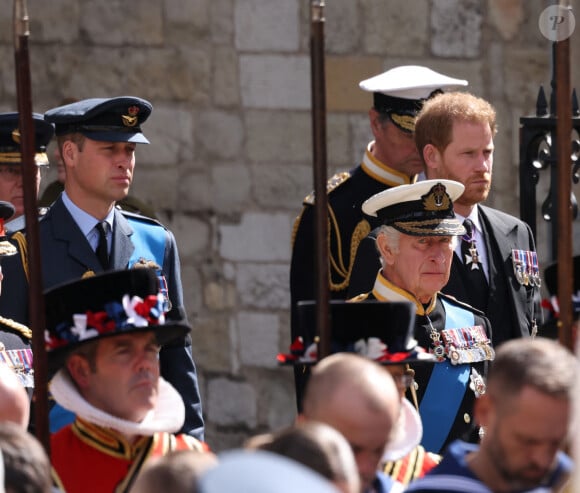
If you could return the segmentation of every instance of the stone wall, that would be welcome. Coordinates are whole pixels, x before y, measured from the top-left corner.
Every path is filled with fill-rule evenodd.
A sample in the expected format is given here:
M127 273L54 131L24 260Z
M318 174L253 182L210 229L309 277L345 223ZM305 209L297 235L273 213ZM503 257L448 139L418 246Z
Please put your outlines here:
M105 97L129 94L149 99L156 108L144 129L153 145L138 147L136 177L132 192L155 207L163 221L174 231L180 248L186 304L193 327L194 355L199 372L209 442L216 451L237 445L250 434L287 425L295 418L292 370L276 368L275 353L286 349L289 341L289 269L291 228L303 198L312 189L309 34L309 1L290 0L29 0L34 109L40 113L58 104L65 97ZM327 0L325 10L329 173L356 165L370 136L367 113L372 97L358 89L358 81L399 64L422 64L470 82L469 90L492 101L499 113L494 190L489 204L518 215L518 119L533 112L540 83L549 89L552 44L538 30L539 13L551 2L534 0ZM10 7L0 11L0 111L16 109ZM574 86L580 89L580 35L577 29L571 38ZM545 257L544 238L539 238L541 257Z

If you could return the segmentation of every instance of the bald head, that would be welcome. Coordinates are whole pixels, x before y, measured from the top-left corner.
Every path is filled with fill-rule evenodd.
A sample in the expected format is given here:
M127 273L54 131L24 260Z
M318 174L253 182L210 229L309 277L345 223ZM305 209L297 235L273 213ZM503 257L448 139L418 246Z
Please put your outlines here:
M380 365L366 358L350 353L337 353L321 360L314 368L306 389L303 402L303 418L328 424L343 434L353 449L361 481L363 492L370 486L376 474L377 468L394 426L398 419L401 400L392 376Z
M26 429L29 421L30 403L26 390L13 370L1 363L0 368L0 422L12 422L21 426Z
M366 358L350 353L337 353L321 360L313 369L304 397L304 413L305 417L316 416L324 412L331 406L330 402L341 398L346 393L356 392L357 399L372 411L378 412L394 410L398 414L397 399L397 390L391 375L380 365Z

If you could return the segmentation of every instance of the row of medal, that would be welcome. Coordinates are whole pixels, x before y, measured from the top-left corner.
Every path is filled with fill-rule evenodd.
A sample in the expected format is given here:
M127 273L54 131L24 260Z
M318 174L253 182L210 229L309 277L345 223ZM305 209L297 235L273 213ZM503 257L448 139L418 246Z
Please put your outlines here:
M22 383L25 388L34 388L34 375L32 353L32 349L15 349L13 350L4 350L0 351L0 363L4 364L13 370Z
M473 363L494 360L495 354L491 343L482 325L468 327L448 329L441 330L441 332L447 356L453 365Z
M522 285L534 287L540 287L542 282L541 279L540 271L536 252L534 251L512 249L512 262L515 276L518 282Z

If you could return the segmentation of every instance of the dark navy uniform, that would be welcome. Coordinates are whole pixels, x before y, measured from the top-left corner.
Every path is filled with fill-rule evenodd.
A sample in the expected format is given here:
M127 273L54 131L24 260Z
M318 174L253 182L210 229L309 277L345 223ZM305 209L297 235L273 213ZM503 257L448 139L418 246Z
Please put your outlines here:
M391 301L401 301L405 300L414 302L416 306L415 331L414 336L420 346L434 351L434 344L430 335L432 326L439 334L446 326L446 311L443 300L459 311L468 312L473 315L474 325L479 325L483 327L488 338L491 336L491 326L489 320L479 311L441 293L437 293L435 302L426 307L419 303L409 294L403 295L402 290L390 283L379 274L373 291L355 298L358 301L370 300ZM479 439L472 413L476 394L469 386L465 387L462 397L453 412L455 417L440 448L436 450L430 447L426 447L432 452L441 453L450 442L456 439L462 439L476 443ZM431 365L411 365L415 371L415 380L417 384L416 393L420 411L422 401L433 371L438 363ZM487 361L468 364L470 368L474 368L483 379L487 373ZM424 437L429 434L430 429L426 425L426 417L422 415L424 427ZM440 395L441 406L447 406L447 397L445 393Z
M410 178L391 169L371 156L367 149L362 164L348 172L340 173L332 177L327 183L330 227L329 249L330 263L330 275L329 286L332 299L345 299L355 254L359 243L379 223L362 212L361 207L362 203L371 196L390 187L412 182ZM290 282L293 303L314 298L315 247L314 228L314 196L312 194L305 198L303 210L294 225ZM385 176L379 179L373 176L369 163L384 170Z
M491 344L491 326L483 313L436 291L442 287L450 268L452 237L465 235L466 229L454 214L453 203L464 191L463 184L450 180L425 180L412 185L397 187L375 195L363 204L363 210L368 214L380 218L385 228L385 243L380 247L385 260L383 268L376 276L372 292L356 297L357 301L372 298L382 301L409 301L414 303L416 312L414 336L420 345L435 355L438 361L431 365L410 365L415 369L416 395L418 409L423 425L422 445L431 452L441 453L449 442L457 438L478 439L472 416L474 399L484 393L487 362L494 359L494 351ZM431 292L423 292L415 283L415 275L421 276L425 271L424 266L434 267L429 272L437 272L440 279ZM396 242L396 234L406 238L416 238L408 248L417 249L414 258L416 264L406 264L396 267L398 262L409 261L401 253L403 247ZM427 243L424 238L430 238L434 245ZM417 300L430 300L425 305Z

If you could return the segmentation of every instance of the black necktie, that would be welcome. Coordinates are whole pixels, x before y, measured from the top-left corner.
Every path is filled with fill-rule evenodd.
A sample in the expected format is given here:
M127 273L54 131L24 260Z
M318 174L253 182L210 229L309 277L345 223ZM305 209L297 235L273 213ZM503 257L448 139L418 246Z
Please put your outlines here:
M465 275L468 282L468 294L471 305L485 312L487 310L488 290L488 283L483 271L483 267L477 248L475 238L475 229L473 223L470 219L465 219L463 225L466 230L466 235L462 236L461 249L462 259L465 269Z
M98 244L96 250L96 254L104 270L109 270L109 260L107 240L106 233L106 222L98 222L95 227L98 233L99 237Z

